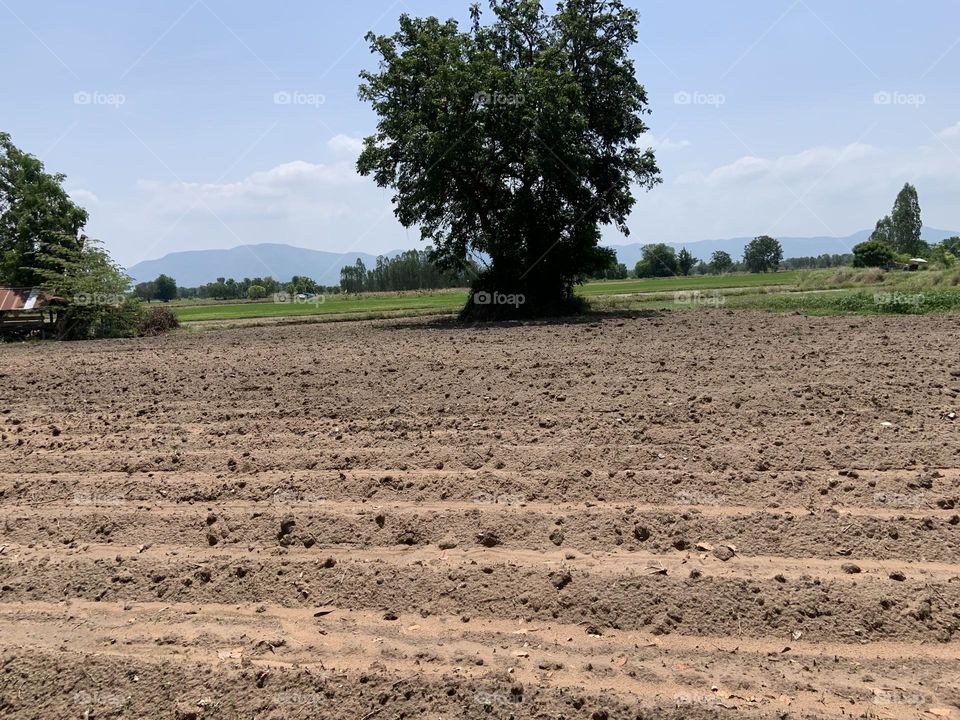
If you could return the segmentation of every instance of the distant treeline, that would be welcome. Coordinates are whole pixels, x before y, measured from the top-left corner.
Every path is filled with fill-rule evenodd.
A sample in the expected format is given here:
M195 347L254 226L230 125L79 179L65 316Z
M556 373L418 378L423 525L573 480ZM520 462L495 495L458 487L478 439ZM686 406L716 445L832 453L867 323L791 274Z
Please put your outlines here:
M268 276L262 277L237 279L220 277L216 281L195 287L178 287L174 278L162 274L154 280L137 284L134 289L135 295L144 301L182 299L264 299L280 294L292 296L368 292L384 292L467 287L479 271L472 262L463 272L442 271L431 259L431 250L408 250L393 258L378 256L375 268L367 269L361 259L341 269L340 284L335 286L323 286L307 276L295 276L285 283Z
M781 267L786 270L807 269L827 268L849 266L853 265L853 253L847 253L845 254L822 254L818 256L807 256L791 258L787 258L781 263Z
M143 300L200 299L262 299L285 293L290 296L370 292L387 292L469 287L479 271L473 262L462 272L443 271L431 260L431 250L407 250L392 258L379 256L374 268L367 268L359 257L354 264L341 267L339 286L324 286L305 276L294 276L290 281L280 282L269 276L243 279L224 278L193 288L177 287L174 279L163 274L153 281L136 284L134 294ZM708 263L693 257L683 248L679 253L663 243L643 247L644 259L630 272L624 264L618 262L614 250L610 248L599 248L601 262L591 275L591 279L616 279L729 273L733 272L829 268L853 265L853 254L827 254L778 260L782 251L778 243L771 238L760 236L755 257L746 251L746 261L736 262L724 251L715 252Z
M370 292L382 292L448 288L469 286L472 280L477 276L478 268L472 264L466 269L459 272L441 270L431 259L431 250L408 250L393 258L378 256L375 268L367 268L359 257L354 265L341 267L340 280L340 289L347 293Z
M216 281L192 288L178 287L176 294L180 299L262 299L281 293L292 295L301 294L335 294L341 290L338 286L322 286L309 277L295 276L286 282L280 282L271 277L236 279L219 277ZM144 299L163 299L158 297L148 298L141 294L141 286L148 286L158 281L151 283L142 283L135 288L135 292Z

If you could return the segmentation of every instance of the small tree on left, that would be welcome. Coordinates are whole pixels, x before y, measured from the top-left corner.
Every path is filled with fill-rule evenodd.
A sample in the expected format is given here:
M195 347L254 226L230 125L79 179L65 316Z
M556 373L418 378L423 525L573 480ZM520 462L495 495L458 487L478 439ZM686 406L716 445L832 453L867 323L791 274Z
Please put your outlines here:
M65 297L68 303L57 328L61 338L68 339L134 335L139 332L142 312L138 301L129 297L130 279L99 244L82 233L88 218L87 211L73 202L63 187L65 175L47 173L42 162L14 145L9 134L0 131L0 284L24 288L41 287L49 293Z

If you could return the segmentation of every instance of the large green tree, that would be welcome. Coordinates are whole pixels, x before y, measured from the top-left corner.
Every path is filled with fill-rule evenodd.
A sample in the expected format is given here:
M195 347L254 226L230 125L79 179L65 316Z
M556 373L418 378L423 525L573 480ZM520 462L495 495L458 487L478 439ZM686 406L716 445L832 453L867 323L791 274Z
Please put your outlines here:
M635 265L635 276L639 278L650 277L672 277L678 274L677 254L674 248L664 243L646 244L641 249L641 260Z
M765 272L777 269L783 258L782 245L775 239L766 235L762 235L753 239L744 249L744 262L749 272Z
M733 267L734 263L732 258L726 251L718 250L712 254L709 266L712 272L719 274L729 272Z
M176 280L164 274L160 274L153 282L154 288L154 298L166 302L176 299L177 295L177 287Z
M929 249L927 245L921 238L922 226L921 211L916 188L907 182L898 194L894 204L891 216L893 246L896 251L913 257L919 255L925 254Z
M491 22L484 24L478 4L471 7L472 24L464 31L455 20L401 16L397 33L387 36L367 35L373 53L380 57L379 70L362 72L361 98L371 103L379 119L376 133L366 139L358 163L359 172L394 190L395 214L404 226L418 225L423 239L433 243L435 260L446 269L462 268L473 253L491 261L472 284L475 292L524 295L525 304L466 306L466 315L561 312L571 307L574 286L605 260L596 250L601 226L612 224L627 234L626 219L635 202L632 187L650 188L661 180L653 152L637 144L647 128L642 118L649 111L646 90L638 81L628 52L637 39L638 13L619 0L559 0L553 15L546 14L538 0L490 0Z
M62 186L65 175L47 173L42 162L14 145L9 134L0 131L0 284L28 287L39 285L44 278L43 271L56 272L63 268L59 264L63 256L55 251L59 248L72 251L81 251L85 238L82 232L88 218L87 212L72 201Z
M895 260L896 254L892 247L885 243L877 240L870 240L857 244L853 249L853 267L882 267Z

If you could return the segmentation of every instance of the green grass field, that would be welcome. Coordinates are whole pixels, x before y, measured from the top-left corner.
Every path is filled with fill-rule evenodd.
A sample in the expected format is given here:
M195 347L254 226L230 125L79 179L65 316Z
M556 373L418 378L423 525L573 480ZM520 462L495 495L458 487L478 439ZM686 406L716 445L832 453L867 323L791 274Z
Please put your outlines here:
M280 303L262 302L211 304L174 307L174 311L181 322L310 316L374 313L385 313L397 311L419 311L454 312L464 305L468 297L465 291L449 292L363 296L328 296L321 302L300 302Z
M321 302L284 303L227 301L218 304L210 301L200 301L190 305L188 301L180 301L172 306L181 322L222 321L245 319L390 313L409 311L418 315L431 310L438 313L457 312L467 300L467 292L463 290L443 291L352 296L329 295ZM795 285L798 281L799 272L765 274L742 274L717 276L678 277L589 282L577 291L587 298L608 295L631 295L651 293L670 293L678 290L746 288Z
M682 277L671 277L590 282L579 288L579 293L586 297L601 295L670 292L681 290L775 287L796 285L800 282L801 271L750 274L709 275Z
M763 274L740 274L589 282L578 289L596 311L671 308L681 310L720 306L734 308L774 311L798 311L808 314L911 314L960 312L960 277L956 271L933 271L918 273L885 273L875 270L845 269L797 271ZM183 300L171 306L182 323L247 321L288 318L352 319L456 313L469 297L465 290L432 291L359 295L329 295L322 300L286 303L229 301L217 303L206 300L191 304ZM701 291L701 296L673 297L677 291Z

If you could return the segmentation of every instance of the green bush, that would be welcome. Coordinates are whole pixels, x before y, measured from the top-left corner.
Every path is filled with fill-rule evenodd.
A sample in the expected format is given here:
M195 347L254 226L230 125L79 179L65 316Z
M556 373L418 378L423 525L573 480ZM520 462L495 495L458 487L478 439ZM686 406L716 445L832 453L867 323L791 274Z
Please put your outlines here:
M853 249L854 258L853 263L854 267L881 267L889 263L895 259L896 253L894 249L885 243L875 240L870 240L857 244Z
M75 302L68 306L59 319L57 333L59 338L65 340L80 340L110 338L134 337L138 332L142 315L142 308L138 300L128 299L114 304L103 302Z

